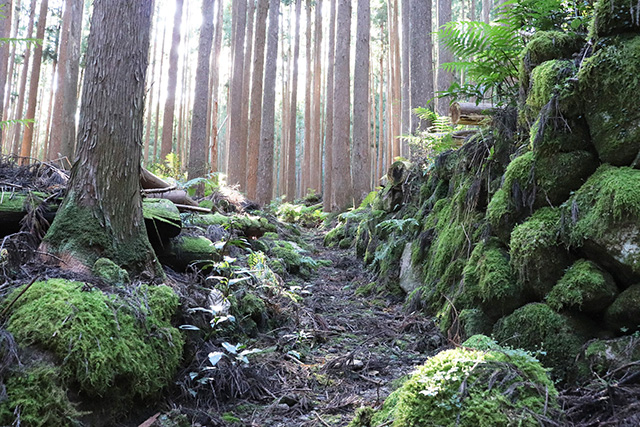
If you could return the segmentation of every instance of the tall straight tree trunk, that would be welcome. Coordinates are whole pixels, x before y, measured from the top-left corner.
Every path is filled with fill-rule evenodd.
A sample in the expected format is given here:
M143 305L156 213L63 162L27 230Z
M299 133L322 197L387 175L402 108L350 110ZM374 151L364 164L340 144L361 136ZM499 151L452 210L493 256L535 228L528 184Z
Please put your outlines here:
M282 101L281 122L279 152L279 166L276 193L279 197L286 192L285 184L286 180L287 148L287 144L289 132L288 120L290 96L289 90L290 84L289 84L291 64L291 43L287 43L285 53L285 25L290 31L291 15L285 11L283 15L288 14L287 18L283 23L282 33L280 39L282 44L283 58L283 64L284 68L282 72Z
M22 68L16 111L14 117L16 119L24 119L23 114L26 90L27 80L29 73L29 67L32 47L27 45ZM13 147L11 152L16 154L20 153L21 145L21 130L22 126L19 123L13 126ZM30 12L26 35L27 38L31 38L33 34L33 30L35 18L36 0L31 0Z
M237 2L237 8L236 23L232 24L235 30L235 38L233 48L233 56L230 104L230 130L227 154L227 163L228 183L232 185L239 184L242 190L246 190L246 160L247 156L246 152L247 146L246 133L243 132L243 127L246 127L246 116L243 121L243 101L242 96L243 92L244 71L244 47L246 28L247 0L234 0L234 6Z
M291 96L289 118L289 143L287 151L287 168L286 191L287 200L293 201L296 195L296 148L297 110L297 97L298 75L298 66L300 46L300 29L301 7L302 0L297 0L295 10L296 20L294 34L294 42L293 67L291 85Z
M333 211L342 211L353 206L353 189L350 162L351 155L350 151L350 60L351 0L339 0L337 16L333 102L334 106L333 115L333 141L332 186L333 192L332 199Z
M190 143L188 169L188 175L189 179L204 176L207 170L207 125L209 90L209 70L211 50L212 50L214 26L213 27L214 4L214 0L202 0L202 23L200 31L198 49L198 58L195 81L195 88L192 117L192 125Z
M378 155L377 173L376 175L377 179L381 179L383 175L383 162L385 142L384 135L384 114L383 110L384 82L385 69L384 64L384 52L380 52L380 73L378 111L379 132ZM383 35L383 28L381 24L381 29L380 34ZM382 48L384 51L384 44Z
M266 204L271 200L273 192L273 175L274 142L275 120L275 90L277 73L279 16L280 0L270 0L269 9L269 22L264 80L264 93L262 99L262 116L261 120L258 173L257 192L257 199L259 203Z
M306 61L305 84L304 139L304 143L303 158L301 170L301 186L300 184L301 195L304 196L310 187L311 146L312 132L311 127L312 95L311 91L312 87L312 40L311 23L312 19L311 10L311 0L307 0L306 9L306 19L307 23L306 32Z
M402 51L401 58L401 64L402 68L401 73L402 101L401 126L401 131L403 135L409 135L411 131L411 106L410 93L411 88L410 69L410 41L411 29L410 31L411 0L401 0L401 19L402 23L401 40L401 47ZM403 147L402 151L408 153L408 148L406 140L402 140Z
M2 105L2 112L0 115L0 121L4 121L8 119L11 108L11 95L13 86L14 76L15 55L16 51L16 44L12 44L8 59L8 70L6 74L7 78L6 83L6 89L4 91L7 95ZM7 152L11 152L11 141L8 137L7 129L0 129L0 150L1 153L4 144ZM15 17L11 32L11 37L16 38L20 24L21 13L14 12ZM21 0L16 0L14 11L20 11L21 5ZM9 45L4 44L8 49Z
M470 19L471 21L475 21L476 19L476 10L477 6L476 4L476 0L471 0L470 11Z
M251 87L251 104L249 120L248 154L247 167L247 194L250 199L256 199L257 193L258 179L262 179L265 177L259 176L259 159L261 126L263 102L264 56L266 24L267 15L269 6L269 0L258 0L257 6L254 49L253 60L253 73Z
M178 67L179 53L181 38L181 28L184 0L176 0L176 6L173 25L172 42L169 59L168 83L163 118L163 127L160 160L163 161L172 150L173 144L173 126L175 110L176 95L176 91L178 75Z
M452 62L454 57L441 40L438 49L437 91L447 91L454 80L454 73L443 69L442 64ZM441 28L452 19L451 0L438 0L438 27ZM449 114L449 108L450 98L438 98L436 102L438 114L445 116Z
M370 6L368 1L359 0L357 8L357 27L355 55L353 119L353 154L351 160L351 164L353 180L353 193L355 201L355 205L359 205L362 200L366 197L370 190L371 171L370 162L370 141L369 98L369 81L370 73L369 68L370 18Z
M154 7L152 18L152 26L154 35L151 42L150 48L152 57L150 65L151 73L151 78L147 78L147 92L148 94L146 110L147 115L145 123L144 147L142 161L143 166L147 167L149 160L149 155L151 140L151 132L154 101L154 82L153 78L157 75L158 69L157 56L158 48L157 50L160 23L157 11L157 7ZM155 16L155 23L153 23L154 19Z
M490 22L490 14L492 2L491 0L482 0L482 19L484 23L489 24Z
M322 102L322 94L321 90L322 82L322 9L323 5L322 0L316 0L315 13L315 34L314 55L313 90L313 98L311 131L311 161L310 168L311 172L310 181L310 187L319 194L321 190L322 164L322 114L321 110Z
M333 209L332 197L333 193L333 152L334 108L334 75L336 35L336 18L337 0L330 0L330 14L329 33L328 48L327 71L326 111L325 151L324 154L324 177L323 200L323 209L328 212Z
M5 102L4 95L7 82L7 71L9 60L10 49L9 48L9 43L0 44L0 122L2 119ZM12 1L8 1L7 3L0 5L0 38L9 38L11 32L12 10ZM0 155L2 152L2 129L0 129Z
M393 158L403 155L401 148L401 143L398 137L401 135L401 113L402 109L401 96L401 73L400 52L399 29L399 15L398 0L388 0L389 28L389 52L390 56L389 65L390 72L389 77L389 81L391 92L390 106L391 112L390 137Z
M38 90L40 78L40 73L42 61L43 44L38 44L34 51L34 57L29 87L29 97L25 119L28 120L34 120L38 101ZM20 163L27 164L30 162L31 152L33 141L35 123L24 127L25 129L22 140L20 154L22 158ZM39 15L36 34L36 38L43 39L46 26L46 21L48 9L48 0L42 0Z
M43 250L54 255L64 268L87 272L98 257L106 257L135 275L145 272L153 277L164 275L149 243L142 213L139 179L144 105L145 77L147 67L152 0L95 0L88 44L86 78L83 89L79 137L78 160L72 169L66 198L43 242Z
M414 109L418 107L427 107L429 100L433 98L434 94L432 53L433 49L431 35L432 27L431 23L432 11L432 4L431 0L412 0L411 27L411 79L412 83L411 90L411 108ZM424 129L430 124L413 115L412 120L412 134Z
M218 171L218 125L219 93L219 59L222 41L223 27L223 20L224 0L217 0L217 7L215 33L214 40L213 53L211 59L211 93L212 105L210 119L211 123L210 170L212 172Z
M49 159L66 157L70 161L62 163L69 166L74 160L73 156L75 147L76 129L77 91L79 67L82 21L84 2L80 0L66 0L65 5L59 52L57 76L57 87L52 116L52 124L48 154Z
M152 163L157 162L159 153L159 144L161 144L161 138L159 134L160 116L160 110L161 98L163 70L164 58L164 49L166 38L167 30L166 26L164 27L162 41L159 47L160 55L160 61L158 77L157 92L156 90L157 98L155 113L154 136L154 143L153 156Z
M242 186L246 193L248 175L252 173L255 175L256 171L252 171L248 170L248 152L249 144L248 140L249 128L249 114L251 90L252 62L254 35L254 23L256 8L255 0L248 0L248 8L246 30L244 60L243 68L242 117L241 138L245 147L244 172L244 178ZM263 43L262 39L259 43Z

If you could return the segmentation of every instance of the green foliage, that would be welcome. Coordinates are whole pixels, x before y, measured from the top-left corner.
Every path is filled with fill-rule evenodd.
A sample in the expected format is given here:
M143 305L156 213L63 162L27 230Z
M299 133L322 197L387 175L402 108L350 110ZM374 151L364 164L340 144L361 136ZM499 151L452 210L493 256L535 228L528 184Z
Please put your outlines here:
M170 382L181 359L183 340L178 330L172 327L169 322L178 305L178 296L167 286L153 286L141 285L131 289L131 295L126 298L114 295L108 295L96 289L87 289L84 283L66 281L61 279L52 279L45 282L35 282L18 300L11 310L7 328L21 346L32 346L52 352L60 362L61 379L77 385L88 396L108 398L124 407L132 403L132 398L147 398L155 395Z
M377 426L386 423L394 427L402 427L436 425L450 425L454 419L457 426L538 426L535 413L542 414L547 410L558 407L555 401L557 393L544 368L533 358L523 351L503 349L487 338L472 337L465 345L480 345L484 351L461 348L441 352L416 370L408 380L385 401L383 409L374 415L370 425Z
M436 156L450 149L458 149L459 143L453 139L452 134L455 129L452 125L448 116L441 116L432 111L427 108L414 108L414 113L423 120L433 124L428 132L423 132L415 136L411 135L403 135L402 138L408 141L413 158L419 158L423 163L432 164Z
M305 227L316 227L322 223L327 218L328 214L323 212L321 204L311 206L307 206L288 203L283 203L276 209L276 215L280 221L299 224Z

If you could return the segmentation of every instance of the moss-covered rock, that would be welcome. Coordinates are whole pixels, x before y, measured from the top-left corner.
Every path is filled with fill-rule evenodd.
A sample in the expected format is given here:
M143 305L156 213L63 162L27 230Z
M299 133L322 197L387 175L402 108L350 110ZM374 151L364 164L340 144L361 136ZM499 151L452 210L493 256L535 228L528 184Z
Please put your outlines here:
M582 361L586 363L590 371L600 376L603 376L630 363L637 362L640 358L640 337L634 334L618 338L606 340L595 340L589 343L582 355Z
M564 90L565 81L577 71L573 61L567 60L551 60L545 62L534 68L531 74L532 85L525 103L526 112L530 122L533 122L538 116L545 105L549 103L553 96L558 94Z
M482 344L483 350L456 349L444 351L431 358L422 366L418 368L404 384L387 398L381 411L373 415L370 426L387 425L395 427L404 427L433 425L488 426L535 426L539 424L533 414L543 414L546 410L558 407L555 401L557 393L544 368L534 358L522 351L503 349L484 336L483 339L470 339L465 345Z
M513 230L511 237L510 248L511 263L514 270L518 275L520 280L526 285L526 290L535 297L542 299L553 287L563 274L566 267L570 265L571 257L560 241L559 234L561 213L558 209L550 208L544 208L535 212L533 216Z
M540 114L530 129L530 146L538 155L552 158L557 153L565 153L585 151L596 152L591 142L587 124L583 116L579 117L571 117L564 114L562 116L555 106L548 111L548 114Z
M640 67L640 36L620 41L602 48L584 62L578 74L579 89L585 106L585 115L591 134L591 139L602 162L618 166L627 166L632 164L640 151L640 111L634 107L636 100L636 94L640 92L640 81L637 77L637 71ZM600 1L598 5L609 4L609 1ZM630 7L625 3L625 9Z
M481 309L464 309L460 311L458 318L458 322L460 333L463 339L466 339L478 334L487 335L491 334L492 330L493 324L486 314Z
M553 369L552 373L556 379L566 379L571 372L572 362L578 353L584 340L574 333L568 319L564 316L552 310L546 303L530 303L518 309L508 316L500 320L494 327L494 335L497 341L513 347L521 348L534 352L540 352L539 359L545 366Z
M492 242L481 242L476 246L464 269L465 296L471 299L474 303L479 305L485 313L495 320L510 313L525 302L523 292L522 282L518 281L511 268L507 251Z
M124 285L130 282L130 279L127 271L121 268L108 258L99 258L94 264L92 270L93 274L108 283L114 285Z
M640 330L640 284L636 284L628 288L619 294L615 301L610 305L605 314L605 320L607 325L612 331L617 332L635 331Z
M486 217L490 224L492 233L505 244L509 243L511 232L516 223L519 216L510 202L508 193L505 188L499 188L492 197L487 207L486 213Z
M0 425L14 425L39 426L64 427L80 425L78 418L82 415L70 401L68 397L66 388L62 384L60 371L55 365L39 363L28 368L23 372L16 372L8 378L6 385L7 389L7 400L0 402Z
M640 281L640 218L640 171L625 167L620 168L603 164L587 181L562 207L565 225L563 229L563 239L570 245L582 248L589 258L596 260L619 280L627 286Z
M171 239L159 255L160 260L165 264L178 271L184 271L190 266L202 267L221 259L221 254L212 241L203 236L195 236L183 234Z
M165 241L172 237L176 236L180 233L182 226L182 222L179 211L175 204L167 199L151 198L143 199L143 214L150 240L154 241Z
M593 21L590 28L591 36L601 37L624 33L637 33L640 29L640 18L637 12L638 6L623 0L598 0L594 5Z
M549 293L546 298L546 303L555 310L569 309L594 314L602 313L614 300L618 294L618 290L611 275L589 260L578 260L569 268Z
M183 339L179 331L171 326L170 319L178 307L178 297L168 286L153 286L141 285L133 289L127 298L104 294L101 290L87 288L86 284L58 279L52 279L45 282L35 282L16 302L9 313L7 329L12 333L20 346L32 346L38 349L51 352L59 363L60 375L58 379L62 384L72 385L80 390L80 397L91 399L102 398L112 403L115 410L127 409L137 399L154 397L171 382L182 356Z

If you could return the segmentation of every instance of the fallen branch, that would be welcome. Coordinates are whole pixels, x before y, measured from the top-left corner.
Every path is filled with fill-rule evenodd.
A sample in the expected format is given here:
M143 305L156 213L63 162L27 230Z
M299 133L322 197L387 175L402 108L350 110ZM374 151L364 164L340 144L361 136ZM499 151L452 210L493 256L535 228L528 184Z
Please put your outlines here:
M25 292L36 282L39 277L40 276L35 276L28 285L25 286L25 287L0 313L0 320L2 320L3 319L5 315L20 297L22 297Z
M175 206L182 212L187 211L205 213L210 213L214 212L211 209L198 206L187 205L174 203Z

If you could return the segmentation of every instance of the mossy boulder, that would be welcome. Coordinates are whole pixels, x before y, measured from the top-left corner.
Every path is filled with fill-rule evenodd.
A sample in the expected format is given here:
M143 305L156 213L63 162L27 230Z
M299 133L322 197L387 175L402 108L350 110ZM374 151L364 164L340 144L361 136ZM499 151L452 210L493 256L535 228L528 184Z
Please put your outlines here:
M421 275L419 267L414 265L412 261L412 247L415 243L410 242L405 244L401 257L400 263L399 286L408 294L418 288L422 283Z
M605 314L605 321L608 327L613 331L618 333L623 332L640 330L640 284L636 284L631 286L619 294L615 300L608 308Z
M598 0L594 5L593 19L590 30L592 36L602 37L625 33L638 33L640 30L640 17L637 12L638 6L631 2L623 0Z
M585 151L596 152L591 142L588 127L583 116L579 117L569 117L565 115L561 115L554 107L546 114L541 114L532 125L530 129L530 145L535 152L540 156L552 157L557 153L565 153Z
M466 339L472 336L480 334L485 335L491 335L493 324L487 315L481 309L464 309L459 312L458 319L459 331L463 339Z
M127 271L121 268L108 258L99 258L94 264L92 268L92 273L106 282L113 285L124 285L129 283L130 279Z
M386 176L388 180L387 184L380 194L380 198L382 202L382 209L388 212L393 212L398 210L402 206L403 196L403 184L411 172L411 163L403 160L399 160L390 165Z
M182 226L182 222L179 211L175 204L167 199L151 198L147 198L143 200L143 215L145 220L145 224L151 241L164 241L176 236L180 233Z
M637 362L640 358L640 337L634 334L613 339L603 340L598 339L590 342L584 351L581 358L587 365L592 372L602 377L607 374L630 363Z
M569 77L573 76L577 70L573 62L569 60L550 60L543 63L534 68L531 74L531 88L525 103L525 107L529 121L531 122L535 120L554 95L561 98L562 92L568 91L570 86L565 87L565 83Z
M546 301L554 310L558 311L563 309L574 310L586 313L595 314L602 313L614 300L618 294L618 289L611 275L596 264L587 260L582 259L577 261L569 268L547 296Z
M562 244L559 238L559 234L561 214L558 209L550 208L544 208L535 212L533 216L513 230L511 237L510 248L511 264L518 277L525 285L526 291L532 296L540 299L544 298L562 276L565 269L571 262L571 255Z
M9 312L7 328L21 347L31 347L51 353L59 365L59 384L76 388L79 398L88 400L101 399L117 412L130 408L136 400L157 397L162 389L171 383L182 356L183 339L179 331L171 326L170 321L178 306L178 297L170 287L141 285L130 289L125 296L104 293L83 283L56 279L35 282L16 302Z
M382 410L372 416L369 426L387 425L395 427L459 425L464 426L539 426L535 414L545 414L546 410L557 409L557 392L546 371L535 359L523 351L503 349L486 337L473 337L462 345L469 347L477 345L483 349L460 348L444 351L427 360L425 364L417 369L405 383L387 398Z
M636 94L640 92L640 80L637 76L637 71L640 67L640 36L620 41L597 50L594 55L585 60L578 74L579 89L584 103L585 117L591 133L591 139L602 162L618 166L628 166L634 162L640 150L640 112L635 106L637 99ZM607 1L596 4L611 4ZM624 7L628 9L629 5L625 3Z
M492 233L503 243L508 244L510 239L511 232L521 215L516 212L514 206L510 203L509 196L509 192L504 188L499 188L491 198L488 204L486 212L486 218L491 226Z
M582 248L589 258L595 260L626 286L640 282L640 171L626 167L614 167L610 165L602 165L562 207L564 221L563 238L569 245Z
M524 303L524 299L522 282L518 281L510 265L508 252L494 242L481 242L474 249L464 269L464 276L465 296L471 299L474 304L478 304L487 315L495 320L510 313Z
M203 236L182 234L171 239L165 246L163 251L158 255L162 263L172 268L177 271L185 271L189 266L204 267L213 262L221 260L221 254L212 241Z
M539 352L538 358L547 367L552 368L554 377L558 379L566 379L571 373L572 362L579 352L584 340L573 331L568 318L552 310L546 303L530 303L518 309L508 316L500 320L494 327L494 335L497 341L513 347L522 348L532 352Z

